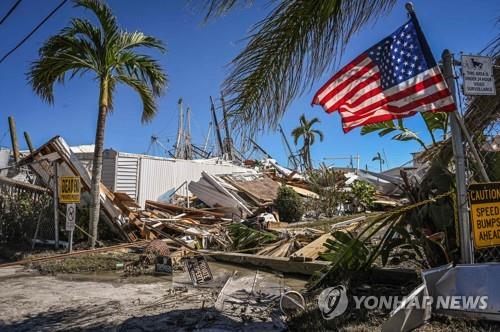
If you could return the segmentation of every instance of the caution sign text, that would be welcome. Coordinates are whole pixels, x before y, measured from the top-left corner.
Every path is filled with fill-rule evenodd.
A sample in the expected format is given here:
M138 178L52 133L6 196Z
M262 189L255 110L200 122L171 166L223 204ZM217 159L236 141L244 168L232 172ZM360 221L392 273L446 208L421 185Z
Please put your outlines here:
M63 176L59 178L59 203L80 203L80 178L72 176Z
M477 249L482 248L500 246L500 182L494 183L470 184L468 193L471 209L471 219L474 236L474 244Z

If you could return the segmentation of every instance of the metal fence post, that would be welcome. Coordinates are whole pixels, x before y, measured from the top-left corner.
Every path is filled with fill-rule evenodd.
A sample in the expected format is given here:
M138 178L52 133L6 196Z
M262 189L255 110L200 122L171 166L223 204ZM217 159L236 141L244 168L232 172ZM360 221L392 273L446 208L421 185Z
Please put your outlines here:
M53 162L54 181L53 196L54 223L55 231L54 229L55 235L54 239L55 241L55 248L58 249L59 247L59 226L58 205L58 164L57 160Z

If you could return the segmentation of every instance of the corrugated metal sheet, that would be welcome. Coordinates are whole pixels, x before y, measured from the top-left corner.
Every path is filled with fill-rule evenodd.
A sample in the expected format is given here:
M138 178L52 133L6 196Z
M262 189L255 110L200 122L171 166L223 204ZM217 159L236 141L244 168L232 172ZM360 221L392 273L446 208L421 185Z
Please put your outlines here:
M116 165L115 186L114 191L118 192L122 192L126 193L135 200L137 199L138 178L139 166L140 159L134 156L128 156L119 152L116 161Z
M174 190L184 182L197 181L201 178L202 170L213 175L248 171L248 169L226 163L221 163L214 160L191 161L187 160L143 157L142 156L140 166L139 196L137 202L143 207L146 200L159 200L161 196L165 197L170 191Z
M10 155L10 150L0 147L0 169L5 168L8 166L9 159ZM0 170L0 175L6 176L8 171L7 169L3 169L5 170Z
M116 191L115 189L116 185L115 181L116 167L116 155L112 156L104 156L103 159L102 177L101 180L111 191ZM91 166L90 169L92 168Z

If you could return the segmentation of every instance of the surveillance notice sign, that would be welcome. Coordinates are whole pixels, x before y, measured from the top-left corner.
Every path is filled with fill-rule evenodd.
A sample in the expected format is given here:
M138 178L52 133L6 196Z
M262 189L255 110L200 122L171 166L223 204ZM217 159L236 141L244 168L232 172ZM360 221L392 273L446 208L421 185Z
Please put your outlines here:
M463 79L463 90L465 95L496 95L495 81L493 75L492 57L480 56L462 55L461 59Z
M481 183L469 185L468 194L470 203L471 219L474 238L474 244L477 249L500 246L500 182L495 182L493 183Z

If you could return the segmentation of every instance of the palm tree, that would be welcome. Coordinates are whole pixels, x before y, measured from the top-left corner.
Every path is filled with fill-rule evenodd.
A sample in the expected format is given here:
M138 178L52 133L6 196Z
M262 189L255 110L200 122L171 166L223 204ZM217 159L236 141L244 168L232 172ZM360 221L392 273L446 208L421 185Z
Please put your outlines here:
M224 95L228 97L225 104L236 126L253 134L262 129L276 128L292 100L310 88L312 84L325 73L331 71L333 65L338 63L347 43L365 25L388 13L396 3L396 0L289 0L273 2L274 6L268 16L254 26L250 33L246 47L233 60L230 65L230 71L223 85ZM246 5L253 0L206 0L207 19L222 14L240 5Z
M164 92L167 84L167 77L156 60L147 55L137 53L136 49L140 47L152 48L164 52L165 48L160 40L139 32L128 32L120 29L109 7L104 3L98 0L75 0L75 6L90 10L97 18L99 25L95 25L87 19L73 18L68 26L47 40L39 50L40 58L32 63L28 76L31 85L36 93L44 100L50 104L54 102L53 90L55 83L64 83L67 78L72 79L77 75L92 74L99 86L99 93L97 124L92 174L91 195L91 209L89 227L89 231L92 236L90 240L91 247L95 246L96 241L100 207L100 193L99 186L101 179L103 146L106 116L113 110L113 97L117 84L121 83L130 87L138 94L142 102L142 122L150 121L157 112L156 98Z
M379 153L381 152L377 152L377 153L372 159L372 161L379 161L379 165L380 173L382 172L382 166L385 162L385 161L381 154Z
M299 119L300 125L292 131L292 135L294 139L294 144L297 145L299 138L303 138L303 147L301 148L301 152L306 169L311 170L313 167L310 151L311 146L314 144L316 135L318 135L321 141L323 141L323 133L319 130L313 128L314 124L320 123L320 120L316 117L308 121L303 113Z

